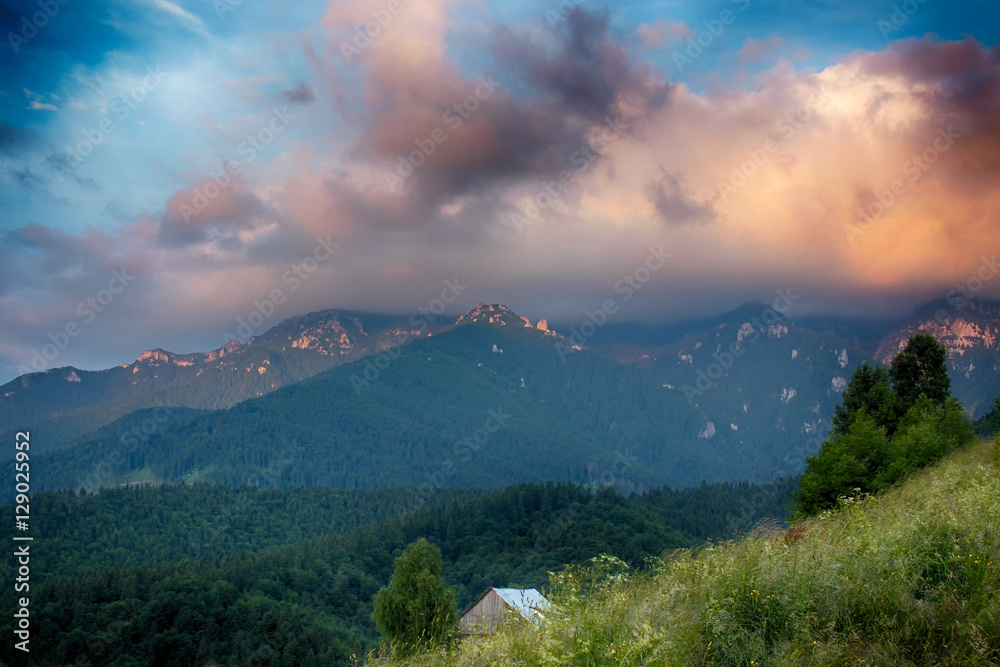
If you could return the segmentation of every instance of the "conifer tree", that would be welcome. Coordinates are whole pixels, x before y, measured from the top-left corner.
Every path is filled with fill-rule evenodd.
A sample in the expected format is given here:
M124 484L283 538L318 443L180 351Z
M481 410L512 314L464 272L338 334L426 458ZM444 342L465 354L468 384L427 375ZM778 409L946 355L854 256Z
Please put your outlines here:
M925 332L919 332L910 338L905 347L892 361L890 373L893 386L900 400L900 414L904 413L915 404L921 393L935 403L944 403L950 396L950 380L948 376L946 363L947 351L933 336Z

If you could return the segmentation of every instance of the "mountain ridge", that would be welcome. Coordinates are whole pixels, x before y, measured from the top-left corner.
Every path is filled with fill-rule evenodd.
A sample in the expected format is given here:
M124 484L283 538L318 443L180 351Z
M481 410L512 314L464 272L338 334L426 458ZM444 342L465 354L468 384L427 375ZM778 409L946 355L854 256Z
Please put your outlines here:
M563 351L586 349L619 363L634 364L652 373L666 389L682 391L703 414L702 430L710 440L720 428L741 429L751 440L768 436L747 431L746 414L762 406L774 430L820 434L827 425L824 421L856 364L865 359L886 360L914 332L928 329L946 345L955 393L974 415L985 411L1000 388L1000 303L950 299L926 303L905 320L894 322L777 315L773 323L757 332L752 320L769 309L765 303L749 303L716 318L685 321L657 329L624 323L606 322L585 340L572 336L573 329L541 319L534 323L500 303L480 304L459 315L419 316L386 315L328 309L290 317L243 343L236 339L208 352L175 353L161 348L147 349L133 362L94 372L68 366L22 376L0 387L0 434L31 427L45 434L45 448L54 449L84 441L90 433L130 413L165 405L201 410L224 409L356 361L372 359L388 350L468 325L539 332ZM739 339L746 334L759 341L747 349ZM728 362L730 350L749 350ZM392 359L375 359L382 365Z

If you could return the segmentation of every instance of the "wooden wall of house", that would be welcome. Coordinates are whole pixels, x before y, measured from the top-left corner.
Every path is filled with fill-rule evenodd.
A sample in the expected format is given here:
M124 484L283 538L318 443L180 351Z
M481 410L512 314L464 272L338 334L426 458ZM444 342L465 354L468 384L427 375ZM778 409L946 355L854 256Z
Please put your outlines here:
M463 615L459 622L460 631L464 634L493 634L498 624L506 619L509 607L495 591L491 590Z

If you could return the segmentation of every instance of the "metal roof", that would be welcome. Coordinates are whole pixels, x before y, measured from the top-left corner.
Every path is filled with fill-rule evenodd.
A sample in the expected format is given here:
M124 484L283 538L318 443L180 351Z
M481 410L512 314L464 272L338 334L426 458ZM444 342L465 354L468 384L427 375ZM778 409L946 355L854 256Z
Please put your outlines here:
M548 609L551 604L535 589L493 588L493 590L509 605L520 613L523 617L536 623L541 620L542 616L539 612Z

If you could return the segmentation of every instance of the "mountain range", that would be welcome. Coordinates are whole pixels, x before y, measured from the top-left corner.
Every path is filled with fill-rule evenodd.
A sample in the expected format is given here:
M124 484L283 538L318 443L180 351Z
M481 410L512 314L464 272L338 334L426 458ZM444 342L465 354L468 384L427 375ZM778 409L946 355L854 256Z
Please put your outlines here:
M102 371L63 368L24 375L0 388L0 436L30 428L41 474L35 489L90 488L130 483L205 480L262 486L323 485L352 488L400 485L501 487L520 482L552 480L612 485L626 491L660 485L687 486L704 481L761 481L798 475L827 434L831 414L856 365L865 359L887 362L918 329L932 333L946 348L954 393L974 416L986 411L1000 390L997 368L1000 303L929 303L896 322L833 318L793 318L766 304L750 304L718 317L652 328L592 318L576 324L533 323L499 304L481 305L444 325L431 326L421 318L327 310L285 320L260 336L204 353L179 354L150 349L133 362Z

